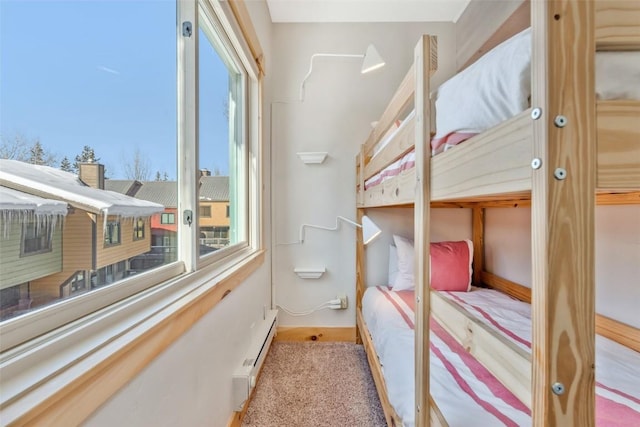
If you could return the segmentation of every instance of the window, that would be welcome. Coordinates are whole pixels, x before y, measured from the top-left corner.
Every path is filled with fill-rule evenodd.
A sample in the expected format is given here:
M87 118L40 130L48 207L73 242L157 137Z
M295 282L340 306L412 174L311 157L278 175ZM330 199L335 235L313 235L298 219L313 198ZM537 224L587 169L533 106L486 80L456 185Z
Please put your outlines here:
M201 6L199 12L200 17L199 42L199 156L201 174L200 179L199 194L201 219L198 225L201 232L206 229L225 228L230 231L224 239L216 238L201 239L200 254L202 256L229 246L247 245L248 198L247 177L248 171L247 118L248 74L231 43L223 34L221 25L209 8Z
M140 219L139 220L135 221L134 230L134 235L133 240L140 240L144 239L145 235L145 224L144 220Z
M174 224L175 222L175 214L173 213L164 213L162 214L161 215L161 224Z
M234 33L218 0L199 0L194 14L193 3L169 0L141 2L0 2L2 51L0 63L1 109L0 135L20 145L25 155L17 160L63 170L75 176L74 181L95 189L96 203L88 204L74 196L67 199L56 193L49 198L67 201L69 209L59 236L47 226L25 226L20 251L24 255L52 249L57 250L60 238L64 270L46 277L29 277L4 292L13 307L19 291L20 311L25 328L15 328L15 335L2 334L1 351L168 280L222 261L239 259L257 247L257 203L259 168L248 167L252 152L258 153L257 123L258 78L253 58L241 36ZM199 22L191 38L184 38L175 30L181 21ZM183 217L183 212L199 213L192 227ZM140 206L158 206L151 214L139 215ZM97 287L122 287L114 292L93 292ZM202 178L195 180L188 170L203 170ZM119 193L118 203L112 203L106 191ZM30 37L22 37L25 21L30 23ZM121 29L135 27L135 37ZM178 157L186 166L178 170Z
M206 218L210 218L211 216L211 206L200 206L199 211L200 218L201 217Z
M113 245L120 244L120 221L108 221L105 227L104 234L104 245L109 246Z
M22 234L22 248L21 255L25 256L37 254L51 251L52 247L52 228L50 223L42 223L35 221L24 223Z

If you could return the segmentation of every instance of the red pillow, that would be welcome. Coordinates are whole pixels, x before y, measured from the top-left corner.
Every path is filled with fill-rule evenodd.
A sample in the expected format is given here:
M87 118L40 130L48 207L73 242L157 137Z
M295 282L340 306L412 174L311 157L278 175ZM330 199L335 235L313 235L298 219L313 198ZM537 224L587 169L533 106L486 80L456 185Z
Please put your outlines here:
M430 248L430 255L431 261L430 268L431 288L436 290L445 291L469 291L471 286L473 247L472 242L468 240L461 241L452 241L431 243Z

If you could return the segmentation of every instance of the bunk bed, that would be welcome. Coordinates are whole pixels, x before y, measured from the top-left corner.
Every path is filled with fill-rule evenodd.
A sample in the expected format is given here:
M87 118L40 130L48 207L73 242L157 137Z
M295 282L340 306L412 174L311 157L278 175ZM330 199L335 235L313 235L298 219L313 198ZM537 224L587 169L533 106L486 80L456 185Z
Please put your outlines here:
M398 297L385 288L365 289L365 252L360 231L357 244L356 286L358 338L364 345L389 425L465 425L464 420L452 419L457 413L474 410L463 406L452 412L439 402L438 395L454 393L444 379L440 341L453 350L449 337L458 343L458 358L463 364L478 362L481 377L519 413L536 425L595 425L595 407L602 408L602 394L616 393L608 380L594 379L596 332L606 338L597 338L598 346L608 349L618 344L632 349L630 355L640 352L640 330L595 314L594 281L594 204L640 203L640 101L633 99L596 99L595 78L596 50L640 50L640 3L600 0L595 2L553 1L524 3L531 13L530 21L509 33L509 37L531 26L531 106L489 128L466 133L445 152L432 146L438 120L437 100L433 121L430 77L437 67L437 44L434 37L424 36L415 48L415 61L356 158L356 202L359 219L370 209L393 206L413 206L415 218L415 291ZM473 284L493 288L529 304L529 337L498 329L479 313L487 311L470 309L461 300L429 289L430 209L440 207L467 207L473 211ZM483 270L483 217L485 207L532 206L532 289L526 288ZM385 377L394 369L414 377L413 410L391 402L389 392L398 387ZM399 344L389 346L395 350L379 349L380 343L393 339L415 342L405 347L405 362L381 362L386 353L399 353ZM395 302L391 320L376 321L376 309L362 307L377 299ZM633 416L640 412L640 397L621 390L637 408ZM459 380L463 367L443 367ZM390 326L391 332L377 332L380 324ZM415 367L407 373L406 365L415 359Z

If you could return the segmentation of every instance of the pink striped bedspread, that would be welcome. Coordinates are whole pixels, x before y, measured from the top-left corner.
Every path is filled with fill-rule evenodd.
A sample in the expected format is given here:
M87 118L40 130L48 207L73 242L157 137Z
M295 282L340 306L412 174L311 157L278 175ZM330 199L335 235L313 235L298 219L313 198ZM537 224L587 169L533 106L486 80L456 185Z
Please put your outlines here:
M365 190L381 184L386 181L415 166L415 149L406 154L402 157L389 165L365 181ZM434 148L432 150L432 156L439 154L459 144L476 135L475 133L454 133L438 140L433 140L431 144Z
M431 360L431 394L451 427L479 425L486 426L531 426L530 410L523 404L436 322L432 319L430 336ZM407 427L414 425L414 317L414 291L403 291L395 292L386 287L367 288L363 298L363 316L371 335L384 375L390 402ZM601 357L603 347L599 336L598 342L597 385L597 422L599 426L640 426L640 403L630 388L632 382L640 384L633 371L640 369L637 362L628 366L628 360L619 361L616 348L609 348L610 342L605 344L605 358ZM449 297L454 299L464 294L460 300L475 307L475 312L490 324L495 323L503 325L502 316L511 317L513 311L502 305L496 310L485 310L476 291L468 293L447 293ZM515 334L508 323L512 335L521 337L521 345L527 348L525 327L515 328ZM526 318L524 306L517 306L514 312ZM622 389L618 381L630 375ZM475 300L465 301L473 293ZM601 367L602 362L610 367L606 369ZM614 357L611 363L605 359Z

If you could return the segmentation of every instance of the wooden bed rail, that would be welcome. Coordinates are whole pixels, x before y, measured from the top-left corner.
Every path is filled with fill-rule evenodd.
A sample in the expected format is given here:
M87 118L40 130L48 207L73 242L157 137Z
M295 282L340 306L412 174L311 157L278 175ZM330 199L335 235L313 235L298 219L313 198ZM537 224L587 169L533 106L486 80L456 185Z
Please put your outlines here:
M640 352L640 329L596 313L595 325L596 333L610 339L635 351ZM482 270L481 276L483 283L492 288L502 292L524 302L531 303L531 289L519 284Z
M598 50L640 50L640 2L636 1L622 0L597 0L595 4L595 36Z
M469 313L461 306L436 292L431 292L431 312L436 320L471 354L479 361L517 397L528 407L532 405L531 372L532 356L500 333L489 327ZM640 329L622 323L602 315L595 314L595 330L597 334L610 339L640 353ZM481 274L483 282L488 286L527 303L531 303L531 289L483 270Z

